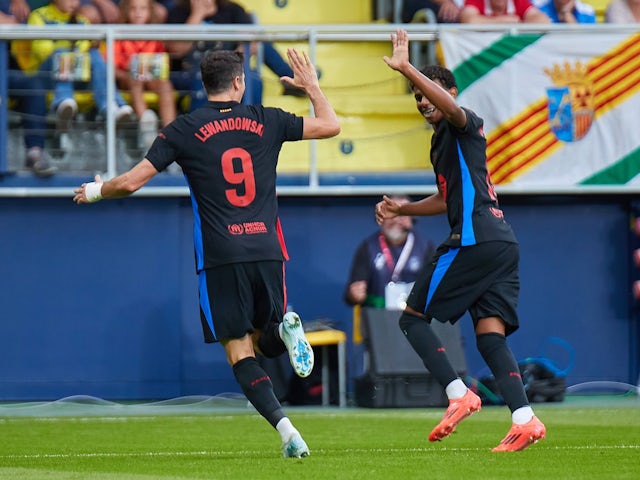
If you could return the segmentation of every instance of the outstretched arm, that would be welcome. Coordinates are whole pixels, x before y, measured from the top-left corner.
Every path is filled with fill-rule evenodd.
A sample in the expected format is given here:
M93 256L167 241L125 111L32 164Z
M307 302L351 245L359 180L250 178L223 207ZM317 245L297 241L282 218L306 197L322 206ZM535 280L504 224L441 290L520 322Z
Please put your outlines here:
M393 47L393 54L391 58L384 56L383 59L389 67L401 73L439 110L450 123L459 128L463 128L466 124L466 114L462 108L456 103L455 98L457 94L457 90L454 92L446 90L440 85L428 78L412 65L409 60L409 44L407 32L399 28L395 34L391 35Z
M158 172L148 159L145 158L140 162L128 171L106 182L102 182L100 176L96 175L94 182L84 183L78 188L74 190L75 195L73 199L77 204L93 203L103 199L121 198L130 195L139 189L151 179Z
M304 117L303 124L303 139L316 139L332 137L340 133L340 124L337 115L320 87L316 71L314 66L305 52L300 53L296 50L291 48L287 50L287 55L294 74L294 78L283 76L280 80L288 84L301 89L306 92L313 106L315 115L314 117Z
M378 225L385 219L393 218L397 216L427 216L441 214L447 212L446 202L439 192L418 201L406 203L400 203L384 194L382 201L376 205L375 214Z

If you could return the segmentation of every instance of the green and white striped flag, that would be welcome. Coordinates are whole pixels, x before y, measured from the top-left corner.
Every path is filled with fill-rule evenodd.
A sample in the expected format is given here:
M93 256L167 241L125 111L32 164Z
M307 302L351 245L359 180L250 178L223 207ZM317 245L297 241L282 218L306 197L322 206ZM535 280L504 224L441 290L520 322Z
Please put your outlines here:
M584 32L551 32L544 34L507 35L491 32L442 31L441 42L446 64L453 72L459 84L459 104L472 109L485 120L488 163L494 184L522 187L563 187L581 185L640 185L640 33Z

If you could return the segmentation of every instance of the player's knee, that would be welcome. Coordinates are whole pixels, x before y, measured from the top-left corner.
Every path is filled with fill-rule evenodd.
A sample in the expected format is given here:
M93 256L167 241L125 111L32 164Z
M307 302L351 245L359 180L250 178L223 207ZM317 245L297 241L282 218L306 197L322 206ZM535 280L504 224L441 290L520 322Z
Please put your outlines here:
M257 340L257 345L260 352L267 358L274 358L280 355L286 351L286 347L280 337L278 329L278 325L274 323L269 325L262 331Z

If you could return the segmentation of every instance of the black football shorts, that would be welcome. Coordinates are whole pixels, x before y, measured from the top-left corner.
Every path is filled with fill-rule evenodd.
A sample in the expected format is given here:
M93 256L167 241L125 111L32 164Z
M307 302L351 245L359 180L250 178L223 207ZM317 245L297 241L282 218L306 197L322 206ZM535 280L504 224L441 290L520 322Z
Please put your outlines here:
M479 319L495 316L501 318L506 324L506 335L513 333L519 326L517 307L520 283L518 270L519 256L519 247L516 243L493 241L465 247L453 248L443 245L439 247L432 262L426 265L417 279L407 301L408 306L418 312L422 312L430 319L434 318L442 322L454 323L468 310L475 326Z
M284 274L284 264L280 261L261 261L257 262L233 263L204 270L199 273L199 287L200 313L205 343L218 342L222 340L241 338L257 329L262 331L269 322L281 323L284 313L285 299Z

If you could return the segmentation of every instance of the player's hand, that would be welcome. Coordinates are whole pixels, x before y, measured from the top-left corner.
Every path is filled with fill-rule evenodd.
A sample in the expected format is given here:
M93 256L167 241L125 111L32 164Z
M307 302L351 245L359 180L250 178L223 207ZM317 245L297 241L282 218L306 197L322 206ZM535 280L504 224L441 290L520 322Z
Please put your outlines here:
M294 74L293 78L286 76L280 77L281 82L301 89L308 93L309 89L319 86L317 73L314 66L305 52L298 52L296 49L290 48L287 51L287 56Z
M376 206L375 211L376 223L381 224L383 220L393 218L399 215L400 204L395 200L392 199L385 195L384 195L382 201L378 202Z
M75 195L73 199L74 203L81 204L92 203L87 198L86 193L86 189L87 183L83 183L80 187L74 190ZM102 184L103 182L101 179L100 175L96 175L94 181L95 183Z
M391 35L391 38L393 46L393 54L391 58L384 56L383 59L387 64L391 68L398 71L402 71L405 67L409 65L409 47L408 35L406 31L402 29L397 29L396 33Z

